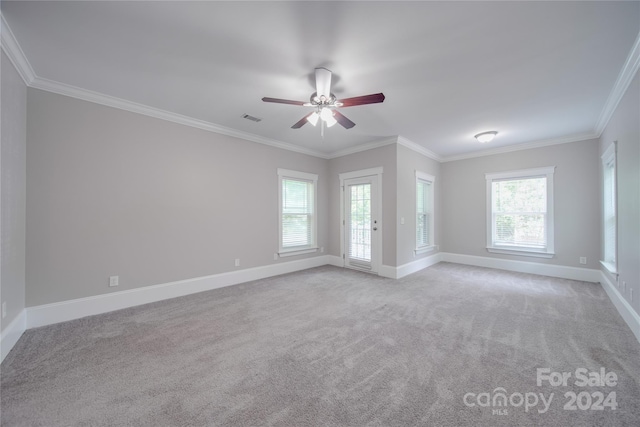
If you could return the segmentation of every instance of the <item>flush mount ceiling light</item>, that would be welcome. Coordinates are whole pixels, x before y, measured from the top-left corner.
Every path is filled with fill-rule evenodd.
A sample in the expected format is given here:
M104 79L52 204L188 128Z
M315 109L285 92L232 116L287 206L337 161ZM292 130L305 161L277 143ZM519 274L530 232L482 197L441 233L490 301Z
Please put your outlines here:
M491 142L497 134L499 132L495 131L489 131L487 132L483 132L476 135L475 134L475 138L481 143L484 143Z

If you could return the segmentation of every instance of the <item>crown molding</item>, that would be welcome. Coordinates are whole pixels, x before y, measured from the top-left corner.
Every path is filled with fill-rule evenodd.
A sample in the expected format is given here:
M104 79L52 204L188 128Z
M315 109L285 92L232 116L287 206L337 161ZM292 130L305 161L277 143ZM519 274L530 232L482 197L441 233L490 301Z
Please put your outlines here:
M598 120L595 127L595 132L599 137L604 130L626 92L626 91L640 68L640 33L639 33L632 48L607 100Z
M393 144L399 144L416 152L439 162L442 162L442 157L420 145L415 143L404 137L400 136L395 136L360 145L331 153L328 157L330 159L373 149Z
M396 143L441 163L510 152L599 138L640 67L640 33L639 33L602 111L593 132L485 150L444 157L402 136L396 136L336 151L328 154L250 133L237 130L194 118L107 95L39 77L35 73L4 17L0 11L1 27L1 48L6 54L27 86L42 90L67 96L164 120L212 132L242 139L319 158L330 159L369 150Z
M212 132L242 139L311 156L327 159L329 157L325 153L300 147L295 145L218 125L213 123L197 119L111 96L39 77L35 73L4 17L0 11L1 27L1 48L7 55L26 85L30 87L66 96L132 112Z
M278 148L296 152L316 157L327 158L327 155L318 151L308 149L246 132L241 131L160 109L115 97L42 78L36 77L32 82L30 87L102 105L136 113L163 120L216 133L238 138Z
M348 155L357 153L393 144L397 143L397 137L392 137L379 140L336 151L329 154L326 158L331 159L341 157Z
M550 146L595 139L599 138L599 135L595 133L586 133L584 134L577 134L563 137L518 144L485 150L444 157L441 161L442 163L473 158L513 152Z
M443 157L430 150L402 136L397 136L397 143L416 152L434 160L439 162L443 162Z
M36 77L34 72L24 53L18 43L13 33L5 20L4 16L0 11L0 36L1 48L5 53L27 86L30 86Z

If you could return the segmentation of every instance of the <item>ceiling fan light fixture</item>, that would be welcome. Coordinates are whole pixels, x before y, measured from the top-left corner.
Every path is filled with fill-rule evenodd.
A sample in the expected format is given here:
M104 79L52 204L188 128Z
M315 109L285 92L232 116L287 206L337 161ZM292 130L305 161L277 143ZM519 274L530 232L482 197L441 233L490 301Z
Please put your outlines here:
M335 108L357 106L384 102L385 97L383 93L360 96L338 100L331 90L332 72L324 68L315 68L316 92L312 93L308 102L304 102L293 100L267 97L263 97L261 101L266 102L308 107L314 107L315 111L306 115L293 125L291 129L299 129L307 123L311 123L315 127L320 120L322 136L325 127L331 127L338 123L346 129L352 129L356 124L340 112Z
M307 117L307 121L313 125L315 127L320 117L317 112L313 112L312 114Z
M489 131L487 132L483 132L475 135L475 138L481 143L487 143L492 141L498 133L497 131Z
M327 119L324 119L325 123L326 123L327 127L331 127L337 123L337 120L332 116Z
M333 112L328 108L322 108L320 112L320 116L324 121L328 121L329 119L333 118Z

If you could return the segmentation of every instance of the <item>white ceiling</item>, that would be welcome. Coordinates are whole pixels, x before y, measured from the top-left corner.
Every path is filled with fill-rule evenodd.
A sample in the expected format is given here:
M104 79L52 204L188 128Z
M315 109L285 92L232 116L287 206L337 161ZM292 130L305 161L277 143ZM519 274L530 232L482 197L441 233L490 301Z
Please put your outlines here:
M597 124L640 30L640 2L378 2L54 2L2 1L2 13L38 79L49 80L130 101L326 155L399 135L443 157L534 142L598 136ZM339 99L381 92L386 95L385 103L345 108L340 111L358 125L349 131L337 125L320 137L320 129L307 125L297 131L289 127L310 111L308 107L262 103L263 96L307 101L314 90L313 70L320 65L334 71L333 91ZM472 136L487 129L500 132L495 141L481 146ZM263 119L259 124L241 118L246 113Z

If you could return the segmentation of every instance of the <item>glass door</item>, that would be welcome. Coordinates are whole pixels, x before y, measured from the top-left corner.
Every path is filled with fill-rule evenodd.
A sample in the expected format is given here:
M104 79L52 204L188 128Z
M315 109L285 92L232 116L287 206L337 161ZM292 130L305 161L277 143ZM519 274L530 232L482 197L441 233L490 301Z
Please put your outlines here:
M374 177L364 177L345 180L344 185L344 215L345 225L344 230L345 266L357 269L378 272L375 264L376 236L378 222L374 215L374 208L376 188Z

